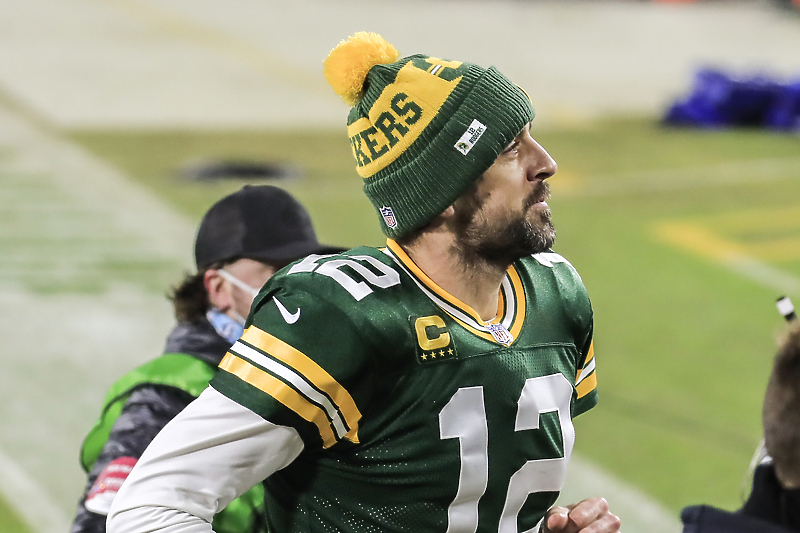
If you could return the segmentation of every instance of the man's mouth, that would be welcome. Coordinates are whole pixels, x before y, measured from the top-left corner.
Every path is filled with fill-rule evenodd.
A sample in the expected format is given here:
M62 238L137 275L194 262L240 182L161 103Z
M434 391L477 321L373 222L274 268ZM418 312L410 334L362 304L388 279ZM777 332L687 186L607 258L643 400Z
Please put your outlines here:
M542 193L531 195L532 197L529 199L528 204L531 207L548 207L547 199L550 197L548 189Z
M530 195L527 203L529 208L537 207L541 207L545 208L549 207L546 200L550 197L550 191L549 184L543 181L539 183L535 189Z

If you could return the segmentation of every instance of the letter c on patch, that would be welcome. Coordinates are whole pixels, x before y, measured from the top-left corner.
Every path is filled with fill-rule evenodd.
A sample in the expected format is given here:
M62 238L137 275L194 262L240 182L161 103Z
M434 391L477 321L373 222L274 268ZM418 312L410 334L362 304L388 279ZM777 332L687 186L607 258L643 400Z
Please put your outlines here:
M442 348L448 346L451 340L450 334L447 332L445 322L441 317L435 315L418 318L415 322L415 329L419 345L422 349L427 351ZM432 339L428 333L430 328L436 328L435 330L438 335Z

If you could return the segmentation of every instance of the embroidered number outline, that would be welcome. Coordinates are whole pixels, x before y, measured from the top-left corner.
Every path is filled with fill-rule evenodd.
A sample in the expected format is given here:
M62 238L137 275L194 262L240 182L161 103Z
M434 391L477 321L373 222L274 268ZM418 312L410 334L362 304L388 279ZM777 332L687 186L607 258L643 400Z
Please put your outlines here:
M557 412L562 434L564 455L559 458L529 460L509 478L505 502L497 533L517 533L517 517L529 494L546 491L560 491L566 476L566 469L574 443L575 433L570 414L570 401L573 389L568 380L561 373L526 379L519 398L514 431L534 430L539 428L541 413ZM487 488L489 471L488 442L488 427L482 386L459 388L439 413L440 439L459 438L460 466L459 482L456 495L448 509L448 524L447 533L474 533L478 526L478 505ZM529 531L538 531L541 523Z
M400 283L400 276L397 272L374 257L364 255L333 259L320 264L316 261L332 256L312 254L296 264L289 270L288 274L303 272L314 272L331 278L346 290L355 300L359 301L373 292L372 286L380 288L387 288ZM354 279L348 272L341 269L346 266L363 278L363 281ZM381 273L379 275L362 263L367 263Z

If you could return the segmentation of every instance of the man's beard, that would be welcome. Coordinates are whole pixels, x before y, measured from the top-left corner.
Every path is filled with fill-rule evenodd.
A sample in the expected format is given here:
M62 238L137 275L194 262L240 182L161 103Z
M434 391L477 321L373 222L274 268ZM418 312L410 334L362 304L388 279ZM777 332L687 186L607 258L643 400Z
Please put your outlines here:
M516 260L527 255L543 252L550 248L555 242L556 232L551 220L550 208L541 209L531 212L531 206L549 197L550 188L547 182L541 181L522 203L522 210L514 213L502 219L482 220L477 216L483 205L483 199L477 197L476 188L466 195L465 200L456 212L455 222L456 244L465 263L483 262L495 267L505 269Z

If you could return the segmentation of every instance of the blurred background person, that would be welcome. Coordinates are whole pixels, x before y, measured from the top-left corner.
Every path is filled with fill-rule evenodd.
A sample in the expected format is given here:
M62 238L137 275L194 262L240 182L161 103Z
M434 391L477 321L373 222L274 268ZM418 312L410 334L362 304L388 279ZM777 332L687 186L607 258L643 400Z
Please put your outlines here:
M253 299L262 285L280 268L309 254L335 253L341 249L319 244L307 210L286 191L273 186L247 186L216 202L203 217L195 241L196 273L187 275L182 282L172 289L171 298L177 323L169 335L162 355L127 373L114 383L107 394L99 418L83 443L80 459L88 478L72 527L71 533L105 533L106 515L119 487L146 447L161 428L204 390L226 351L240 336ZM237 499L214 518L214 530L219 533L266 532L263 514L263 489L258 485Z
M790 324L788 332L780 343L767 386L762 411L762 420L766 455L754 471L752 487L749 497L741 509L735 512L729 512L705 505L687 507L683 511L684 533L730 533L800 531L800 322L794 320Z

